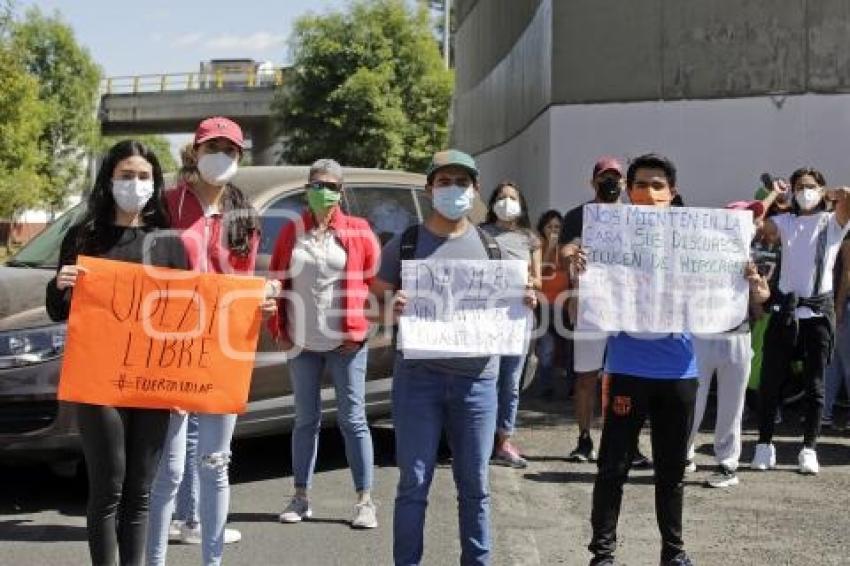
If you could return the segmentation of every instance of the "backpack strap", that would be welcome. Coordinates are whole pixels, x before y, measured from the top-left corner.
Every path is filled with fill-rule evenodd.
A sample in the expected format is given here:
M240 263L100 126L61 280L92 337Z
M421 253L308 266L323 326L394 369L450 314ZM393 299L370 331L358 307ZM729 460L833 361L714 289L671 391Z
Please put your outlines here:
M480 226L476 225L475 228L478 233L487 254L489 260L502 260L502 254L501 249L492 235L483 230Z
M415 254L417 246L420 224L415 224L405 229L401 236L400 247L400 259L402 261L415 259Z

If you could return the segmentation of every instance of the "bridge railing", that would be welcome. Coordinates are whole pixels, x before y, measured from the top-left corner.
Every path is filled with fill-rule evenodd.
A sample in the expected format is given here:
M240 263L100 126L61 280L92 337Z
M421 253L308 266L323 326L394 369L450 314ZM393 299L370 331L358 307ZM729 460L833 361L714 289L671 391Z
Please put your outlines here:
M129 94L203 90L225 90L278 87L283 84L285 68L275 68L241 72L217 70L210 72L198 72L109 77L101 81L101 94Z

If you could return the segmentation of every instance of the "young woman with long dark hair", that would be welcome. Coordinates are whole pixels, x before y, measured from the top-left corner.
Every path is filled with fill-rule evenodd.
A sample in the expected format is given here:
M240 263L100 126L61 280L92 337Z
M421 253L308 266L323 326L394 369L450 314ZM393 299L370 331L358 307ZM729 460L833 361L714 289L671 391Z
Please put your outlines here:
M46 304L49 315L56 321L68 319L74 286L83 272L76 264L78 254L179 269L187 268L186 252L180 239L156 233L169 228L169 218L163 202L163 176L156 155L140 142L128 140L114 145L106 154L87 202L87 210L83 219L69 230L62 242L57 276L48 283ZM78 403L77 418L88 473L89 491L87 510L87 527L92 564L112 566L118 558L121 564L137 565L143 562L150 487L156 471L169 421L168 410L124 408Z
M531 229L526 200L515 182L505 181L498 184L489 199L487 216L481 228L493 236L504 252L504 259L516 259L526 261L529 266L529 283L538 290L541 274L541 250L540 240ZM526 355L520 356L500 356L498 386L498 396L497 435L493 458L495 462L519 468L527 467L527 463L518 449L510 440L514 433L519 399L519 389L521 376L525 365Z

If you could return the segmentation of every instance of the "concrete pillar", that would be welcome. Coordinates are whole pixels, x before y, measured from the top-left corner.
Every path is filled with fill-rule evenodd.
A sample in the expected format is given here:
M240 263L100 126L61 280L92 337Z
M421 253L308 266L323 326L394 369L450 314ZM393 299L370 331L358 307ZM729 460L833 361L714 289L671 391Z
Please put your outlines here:
M273 165L277 164L279 158L277 141L274 135L274 128L272 123L268 122L259 122L248 127L249 134L252 143L251 148L251 161L253 165Z

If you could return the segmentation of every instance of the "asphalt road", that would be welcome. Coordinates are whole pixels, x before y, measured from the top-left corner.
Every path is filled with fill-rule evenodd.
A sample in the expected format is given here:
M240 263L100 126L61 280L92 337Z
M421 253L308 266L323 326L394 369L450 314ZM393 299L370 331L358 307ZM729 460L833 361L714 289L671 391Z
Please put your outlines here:
M685 541L697 564L798 565L850 565L850 514L846 511L850 492L850 434L843 432L827 434L819 446L823 472L817 477L803 477L794 472L799 441L785 424L778 439L780 470L759 474L743 469L739 487L716 491L700 486L709 472L711 435L702 433L697 463L703 467L687 479L685 520ZM233 493L229 525L242 530L244 541L226 548L226 565L382 565L391 563L391 524L393 496L397 473L392 464L392 431L384 426L374 430L376 452L375 493L381 525L374 531L352 531L347 524L354 498L340 434L332 429L322 434L318 470L313 491L314 521L296 525L282 525L276 520L291 489L288 436L279 436L236 443L232 471ZM586 565L591 491L595 467L565 461L578 433L561 400L549 403L524 401L518 442L532 460L526 470L492 467L494 564L516 565ZM0 468L0 565L76 565L88 563L84 517L85 489L71 480L57 479L44 468ZM620 523L620 562L629 565L653 565L658 563L659 542L655 523L651 471L634 472L627 486ZM459 555L455 493L449 466L441 466L436 476L429 505L424 565L458 564ZM168 564L195 565L201 561L198 546L171 545ZM744 458L752 455L756 432L749 427L745 439ZM789 411L785 420L792 422L797 416ZM646 432L640 442L648 450Z

